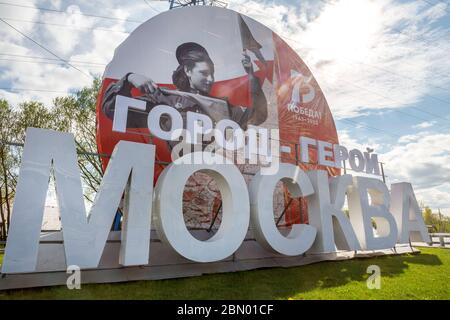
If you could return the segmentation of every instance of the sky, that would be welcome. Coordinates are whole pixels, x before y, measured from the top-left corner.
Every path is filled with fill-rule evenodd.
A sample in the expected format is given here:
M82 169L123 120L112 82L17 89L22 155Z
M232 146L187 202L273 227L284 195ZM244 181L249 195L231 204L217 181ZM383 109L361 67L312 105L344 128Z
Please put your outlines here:
M336 123L341 144L350 148L374 148L384 165L388 185L397 182L411 182L420 203L450 216L450 1L426 0L409 1L391 0L272 0L268 1L234 0L227 3L229 8L247 15L272 29L294 48L310 69L324 92ZM93 75L101 75L106 64L111 60L115 48L140 24L168 8L167 1L139 0L120 1L54 0L35 1L27 0L0 2L0 65L0 98L5 98L14 105L27 100L37 100L49 105L55 97L74 92L91 83ZM69 61L72 67L60 62L57 57ZM37 44L43 45L57 56L52 55Z

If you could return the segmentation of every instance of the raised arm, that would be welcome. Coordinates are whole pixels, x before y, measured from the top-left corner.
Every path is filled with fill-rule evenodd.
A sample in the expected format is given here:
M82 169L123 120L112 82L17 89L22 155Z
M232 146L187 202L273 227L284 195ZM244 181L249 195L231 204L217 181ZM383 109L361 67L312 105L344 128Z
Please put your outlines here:
M249 112L248 119L248 124L255 125L259 125L266 121L268 115L267 104L267 100L263 91L260 83L258 78L254 74L253 66L250 58L244 51L243 56L242 62L243 66L248 75L250 84L251 100L252 104L251 109L247 111Z

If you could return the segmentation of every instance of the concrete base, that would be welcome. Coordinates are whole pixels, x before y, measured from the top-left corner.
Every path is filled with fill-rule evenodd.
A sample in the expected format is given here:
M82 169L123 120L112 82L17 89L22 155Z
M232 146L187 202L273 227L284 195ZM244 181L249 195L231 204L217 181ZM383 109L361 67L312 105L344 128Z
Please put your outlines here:
M354 258L363 258L384 255L415 253L420 252L408 245L400 245L393 249L372 251L342 251L330 253L312 253L294 257L288 257L266 251L254 239L250 230L248 233L246 239L238 250L231 256L221 261L212 263L196 263L183 258L167 245L160 242L155 232L151 231L150 257L148 265L133 267L124 267L119 264L120 232L111 232L98 268L81 271L81 284L96 283L108 283L144 280L155 280L199 276L207 274L242 271L273 267L289 267L305 265L325 261L347 260ZM0 280L0 290L61 285L65 285L69 276L66 272L66 266L61 232L42 233L39 250L38 263L35 273L19 274L2 274ZM203 230L191 231L198 239L207 240L212 235Z

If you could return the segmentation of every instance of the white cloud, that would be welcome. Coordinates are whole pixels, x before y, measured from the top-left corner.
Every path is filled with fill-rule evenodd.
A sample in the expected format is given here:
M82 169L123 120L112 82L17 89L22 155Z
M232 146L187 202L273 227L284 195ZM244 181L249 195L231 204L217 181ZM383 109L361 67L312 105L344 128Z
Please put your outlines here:
M371 1L367 0L340 0L338 1L322 1L302 2L299 11L292 7L270 4L265 5L254 1L246 1L243 7L235 6L263 23L271 27L299 52L302 58L310 68L324 91L334 115L339 118L357 116L367 109L400 108L418 102L426 95L435 94L437 87L450 88L450 61L447 57L450 49L450 40L448 30L436 28L432 25L446 14L446 5L442 3L431 6L423 2L400 3L392 0ZM308 10L313 11L309 16L303 13Z
M75 48L82 40L86 39L86 36L90 36L90 32L87 30L77 30L68 28L56 27L53 25L45 25L42 30L41 37L46 45L52 48L59 55L65 57L73 52ZM42 19L54 23L76 27L77 26L82 26L85 28L90 28L94 26L94 19L77 14L82 12L77 5L70 5L66 10L67 14L56 15L53 13L45 13L42 15Z
M424 129L432 127L436 124L436 121L426 121L424 122L423 122L413 126L413 128L422 129Z
M90 84L93 79L85 75L102 74L104 66L94 63L107 64L111 58L115 48L127 37L126 33L104 31L99 29L112 29L124 32L138 24L123 21L135 16L136 20L143 21L142 15L149 16L154 15L145 3L137 3L125 6L121 2L101 1L77 1L77 5L73 5L66 1L53 1L50 3L37 3L36 6L62 10L68 13L57 13L10 6L2 6L2 17L14 17L29 21L42 21L50 24L38 24L22 22L10 22L34 40L43 45L60 57L68 61L83 72L75 70L18 33L5 25L0 28L0 51L4 53L27 56L35 56L47 58L54 60L37 60L29 58L15 57L0 57L7 60L0 60L0 87L10 87L14 89L26 89L49 90L58 92L28 91L16 91L0 90L0 98L4 98L14 105L27 100L38 100L49 106L55 97ZM118 19L103 19L85 16L79 13L105 16ZM106 8L99 13L98 7ZM56 26L51 24L60 24L68 27ZM96 28L100 30L88 30Z
M379 152L377 150L381 148L381 146L379 142L375 141L375 139L371 138L367 139L365 143L364 144L359 142L358 140L351 136L351 134L346 130L340 130L338 133L339 139L339 143L344 146L348 149L357 149L363 151L365 151L367 147L368 148L374 149L375 154Z
M450 216L450 133L439 133L421 132L415 135L404 136L399 140L397 145L392 147L390 151L380 155L380 159L385 163L385 167L386 173L389 177L388 181L391 183L400 182L411 182L416 192L418 199L427 205L435 209L440 208L447 208Z

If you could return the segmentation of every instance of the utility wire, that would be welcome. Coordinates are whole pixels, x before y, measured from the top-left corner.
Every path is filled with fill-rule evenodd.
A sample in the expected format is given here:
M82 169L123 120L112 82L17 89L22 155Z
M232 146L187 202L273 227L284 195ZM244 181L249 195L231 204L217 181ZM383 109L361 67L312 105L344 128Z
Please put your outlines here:
M1 21L20 34L24 37L31 41L49 53L63 62L69 66L73 68L93 80L92 76L84 72L59 56L52 51L36 41L9 23L4 20L5 19L0 18L0 22Z
M45 89L39 89L21 88L4 87L0 87L0 90L5 90L13 92L16 91L28 91L35 92L33 91L40 92L45 92L58 93L67 94L71 94L70 92L66 91L49 90Z
M35 10L52 12L57 13L61 13L75 15L80 15L95 18L107 19L112 20L128 22L135 23L143 23L143 21L141 21L130 19L119 18L108 16L103 16L91 14L87 14L79 12L69 12L61 10L53 9L49 8L37 7L25 5L11 3L5 2L0 2L0 5L4 5L17 7L33 9Z
M14 59L0 58L0 61L6 61L24 63L44 64L55 65L64 66L65 64L61 62L53 61L40 61L24 60ZM95 65L89 64L77 63L73 63L73 65L78 66L80 66L92 68L104 68L104 66Z
M158 13L160 13L162 12L156 9L146 0L143 1L154 11Z
M358 85L353 82L342 79L339 79L339 81L342 81L362 90L366 91L397 103L402 104L400 101L376 92L367 88ZM421 112L431 115L436 118L450 122L449 120L440 115L426 111L420 108L411 106L413 108ZM409 80L413 80L417 82L422 83L418 80L415 80L389 71L386 69L373 66L371 67L383 70L383 72L392 74ZM446 104L450 105L450 101L425 93L423 95ZM292 41L300 45L301 43L292 39L284 37L283 35L279 35L284 38ZM416 118L427 121L428 119L421 118L413 115L409 115ZM391 110L393 111L406 114L406 112L397 110ZM437 87L439 88L450 92L450 90L442 87ZM332 76L331 76L333 79L338 79ZM344 60L352 61L348 59ZM430 86L434 86L431 83ZM366 64L370 66L372 65Z
M11 21L27 23L56 26L66 28L77 30L95 30L109 32L115 32L120 33L129 34L129 32L112 29L102 28L93 28L78 26L80 27L73 26L71 25L54 23L38 21L24 20L25 19L8 18L3 17L1 18L7 21Z
M39 56L33 56L16 54L2 53L0 53L0 56L6 56L17 57L33 59L38 59L55 61L59 61L59 59L43 57ZM106 63L94 62L90 62L75 60L70 61L76 63L89 64L102 66L106 66Z
M358 64L382 71L382 72L394 75L398 77L404 78L418 83L423 83L423 81L422 80L418 80L396 72L388 70L388 69L371 64L356 60L347 58L345 57L341 57L338 59L343 59L353 64ZM450 93L450 88L431 84L427 84L430 86ZM291 38L286 38L288 37L283 36L283 38L294 42L300 45L301 45L301 43ZM299 49L304 49L313 50L317 48L301 46L303 47ZM450 101L446 101L447 104L450 104Z
M432 3L431 1L425 0L420 0L432 6L434 6L440 4L445 4L446 6L447 7L439 8L440 9L448 13L450 13L450 11L447 6L448 4L447 2L439 1L435 2L437 3Z
M418 37L411 36L410 34L406 33L402 30L394 27L393 26L389 26L385 24L381 24L387 29L392 30L399 34L403 35L412 40L418 41L419 40L424 43L435 48L436 48L436 44L434 40L423 39L423 37L419 39ZM236 3L236 5L246 8L249 10L255 11L259 12L263 14L267 14L267 13L259 9L255 8L251 8L248 6L249 5ZM318 0L325 4L332 4L332 1L328 0ZM439 75L439 73L434 73L435 76ZM443 74L441 74L446 76L449 74L447 73ZM285 39L289 39L288 37L284 37Z
M371 126L366 125L362 123L348 119L339 119L336 121L344 121L348 123L354 124L355 127L360 127L358 126L364 127L371 130L375 130L376 131L385 133L398 138L401 138L402 136L388 131Z
M390 97L386 96L374 91L361 86L356 85L354 82L349 81L341 79L338 81L342 81L347 83L352 86L368 92L372 94L376 95L384 99L390 100L398 104L401 104L401 102ZM423 121L429 121L430 119L423 118L407 112L395 109L388 110L390 111L395 112ZM441 120L450 121L437 114L427 112L421 109L416 107L410 106L410 107L422 112L427 113L431 115L435 118L437 118ZM356 98L358 98L357 96L351 95L352 96ZM344 94L344 91L339 92ZM442 126L447 128L449 128L446 126ZM349 95L348 93L345 94Z
M414 81L418 83L422 83L421 81L393 72L384 68L365 63L360 61L352 60L351 60L347 58L342 58L344 59L351 62L366 65L372 68L373 68L384 71L384 72L388 73ZM428 94L424 94L424 95L436 100L450 105L450 101ZM316 49L314 48L310 48L304 47L301 43L282 34L279 35L283 37L283 38L294 42L300 45L302 48L307 49ZM429 86L437 88L445 91L450 92L450 89L445 87L434 85L430 83ZM332 3L328 0L319 0L326 4ZM237 5L243 6L249 9L256 10L252 8L250 8L244 4L239 4ZM435 115L435 116L440 118L443 116ZM385 26L385 27L389 28L393 28L389 26ZM255 9L257 10L255 11L259 11L263 12L261 10ZM401 32L402 31L397 29L400 34ZM432 43L433 47L436 44ZM413 39L416 40L418 39ZM447 75L449 74L444 74Z
M404 32L404 30L402 30L393 26L388 25L384 24L380 24L384 27L390 30L394 30L396 33L401 34L412 40L418 41L418 37L410 35L410 34ZM436 43L432 40L424 39L422 37L421 41L428 45L433 46L431 47L436 47ZM318 0L325 4L333 4L333 1L334 0ZM334 1L336 3L337 0Z

